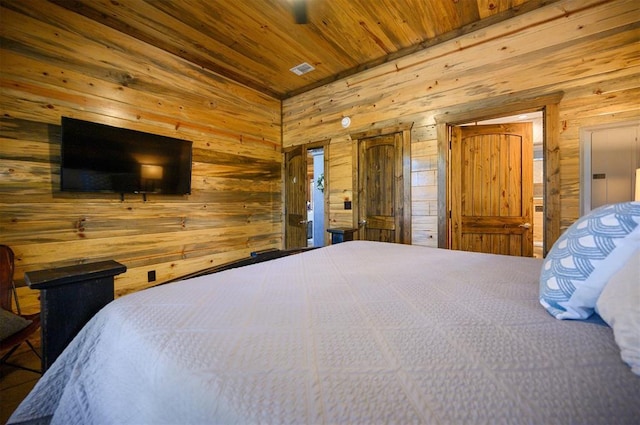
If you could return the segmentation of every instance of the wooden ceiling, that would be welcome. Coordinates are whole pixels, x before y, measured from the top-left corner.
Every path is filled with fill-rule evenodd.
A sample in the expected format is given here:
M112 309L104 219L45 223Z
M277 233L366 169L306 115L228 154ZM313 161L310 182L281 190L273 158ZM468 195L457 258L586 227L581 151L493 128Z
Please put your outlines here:
M50 0L64 7L259 91L281 100L452 38L551 3L556 0L307 0L307 24L295 24L292 2L301 0ZM289 70L305 61L316 69L300 77Z

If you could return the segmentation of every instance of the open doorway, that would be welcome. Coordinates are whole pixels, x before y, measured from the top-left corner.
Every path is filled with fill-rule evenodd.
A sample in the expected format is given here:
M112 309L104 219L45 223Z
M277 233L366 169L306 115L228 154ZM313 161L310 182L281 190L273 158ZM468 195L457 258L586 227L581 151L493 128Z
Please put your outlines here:
M326 201L325 154L327 147L315 145L316 146L297 146L285 151L284 177L285 197L285 249L292 249L324 246L325 206Z
M542 187L543 215L543 251L543 257L561 234L560 221L560 166L559 143L560 134L559 103L563 96L563 92L555 92L544 95L535 96L531 93L523 94L516 99L511 95L498 97L446 110L435 117L438 143L438 200L444 200L438 203L438 247L451 248L451 185L450 178L452 171L450 160L452 127L465 123L539 111L542 115L542 159L536 162L542 165L543 183Z
M319 247L324 246L325 230L324 218L325 214L324 208L325 204L324 199L325 184L324 155L324 147L307 149L307 176L308 186L306 206L307 208L307 247Z

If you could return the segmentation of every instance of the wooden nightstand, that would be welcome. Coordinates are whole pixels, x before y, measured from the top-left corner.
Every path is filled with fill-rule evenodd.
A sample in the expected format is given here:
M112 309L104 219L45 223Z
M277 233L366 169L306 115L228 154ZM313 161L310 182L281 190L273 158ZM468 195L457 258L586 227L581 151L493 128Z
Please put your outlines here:
M126 271L126 267L114 260L105 261L38 271L34 271L25 273L25 280L31 289L40 290L41 316L42 372L46 371L86 323L103 307L114 299L114 277Z
M326 230L331 234L331 244L335 244L347 241L353 241L353 234L359 229L355 228L331 228Z

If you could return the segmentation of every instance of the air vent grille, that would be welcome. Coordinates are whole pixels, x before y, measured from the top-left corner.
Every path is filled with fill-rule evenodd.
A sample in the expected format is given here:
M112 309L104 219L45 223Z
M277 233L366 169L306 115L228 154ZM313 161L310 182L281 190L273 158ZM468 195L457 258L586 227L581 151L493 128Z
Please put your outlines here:
M305 62L304 62L290 69L290 71L300 76L314 70L315 68L311 65Z

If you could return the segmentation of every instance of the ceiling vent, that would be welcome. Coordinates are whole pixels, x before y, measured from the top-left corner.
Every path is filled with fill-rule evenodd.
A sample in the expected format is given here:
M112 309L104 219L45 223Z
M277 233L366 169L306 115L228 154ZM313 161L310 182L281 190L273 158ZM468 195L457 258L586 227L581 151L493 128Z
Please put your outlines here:
M296 75L300 76L314 70L315 68L311 65L305 62L304 62L290 69L290 71L296 74Z

